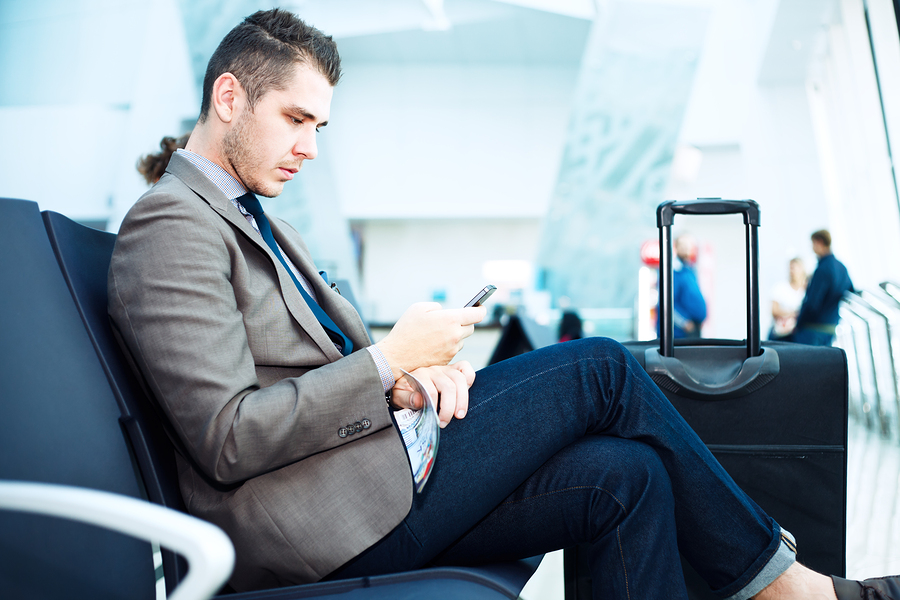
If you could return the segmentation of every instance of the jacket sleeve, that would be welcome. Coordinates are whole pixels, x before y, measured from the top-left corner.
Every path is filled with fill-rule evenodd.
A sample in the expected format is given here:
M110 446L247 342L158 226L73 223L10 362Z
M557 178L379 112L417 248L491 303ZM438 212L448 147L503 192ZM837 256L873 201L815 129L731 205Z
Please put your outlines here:
M242 234L199 198L179 199L175 194L151 193L135 205L121 226L109 273L109 314L125 344L190 455L207 476L222 483L236 483L350 442L393 425L377 369L369 352L357 352L337 360L329 359L291 317L276 286L273 293L253 296L248 289L273 286L260 256L245 257L237 242ZM247 327L252 322L259 328L251 345ZM358 424L358 431L348 434L346 426Z

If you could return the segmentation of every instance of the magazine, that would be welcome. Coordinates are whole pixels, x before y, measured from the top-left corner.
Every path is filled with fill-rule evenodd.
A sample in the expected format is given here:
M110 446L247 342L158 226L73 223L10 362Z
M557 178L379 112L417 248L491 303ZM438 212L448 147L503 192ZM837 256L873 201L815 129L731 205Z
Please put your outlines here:
M425 485L433 467L438 448L440 430L436 403L421 383L410 373L403 371L405 377L416 391L422 395L424 401L422 410L404 409L395 412L394 415L406 446L417 494L421 492Z

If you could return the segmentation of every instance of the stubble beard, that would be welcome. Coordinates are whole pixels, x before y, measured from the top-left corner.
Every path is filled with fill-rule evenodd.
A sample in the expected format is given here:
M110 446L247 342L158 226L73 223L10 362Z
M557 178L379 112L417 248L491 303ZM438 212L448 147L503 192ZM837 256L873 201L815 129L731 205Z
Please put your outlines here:
M262 168L256 157L258 154L255 150L256 142L255 127L251 115L244 112L238 119L233 128L226 133L222 141L222 155L231 166L238 178L249 191L257 195L265 197L277 197L283 190L283 186L268 185L254 175Z

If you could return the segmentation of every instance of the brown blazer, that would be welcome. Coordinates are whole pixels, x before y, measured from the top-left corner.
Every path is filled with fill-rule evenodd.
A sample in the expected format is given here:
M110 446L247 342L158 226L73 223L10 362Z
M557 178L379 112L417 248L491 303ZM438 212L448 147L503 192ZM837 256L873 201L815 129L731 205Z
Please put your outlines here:
M392 423L378 372L369 352L362 350L343 358L312 314L288 274L261 237L219 189L183 157L174 154L164 177L134 205L121 225L108 275L109 314L124 344L170 421L188 456L177 455L181 491L190 513L223 527L236 546L237 560L231 583L238 591L317 581L385 536L408 514L412 499L412 479L404 446ZM321 305L359 349L372 344L353 306L329 288L319 275L299 234L282 220L270 217L273 233L284 251L311 282ZM359 432L342 438L338 431L355 422L371 425Z

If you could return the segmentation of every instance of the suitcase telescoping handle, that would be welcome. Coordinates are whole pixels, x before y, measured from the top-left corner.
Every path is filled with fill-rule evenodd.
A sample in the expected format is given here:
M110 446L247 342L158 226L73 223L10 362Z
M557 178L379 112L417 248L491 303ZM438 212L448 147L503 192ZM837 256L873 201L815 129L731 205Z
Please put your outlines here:
M657 208L657 217L660 239L660 347L645 350L645 368L653 380L663 389L681 396L704 400L724 400L742 397L755 391L774 379L780 371L780 363L777 351L770 347L762 348L760 340L758 274L758 242L759 208L756 202L749 200L724 200L717 198L707 198L694 201L666 201ZM714 342L679 347L679 355L675 356L673 310L673 267L671 229L675 214L711 215L726 214L743 214L746 231L747 323L747 348L727 346Z
M758 229L760 221L759 205L754 200L723 200L719 198L702 198L697 200L685 201L665 201L657 207L657 225L659 229L660 259L660 281L659 285L660 305L660 355L667 357L674 357L673 284L673 246L671 232L675 214L696 215L711 215L742 214L746 232L747 352L747 358L760 355L760 328L758 274Z

